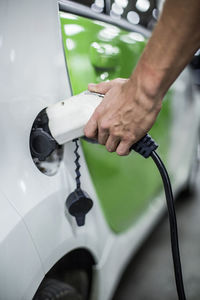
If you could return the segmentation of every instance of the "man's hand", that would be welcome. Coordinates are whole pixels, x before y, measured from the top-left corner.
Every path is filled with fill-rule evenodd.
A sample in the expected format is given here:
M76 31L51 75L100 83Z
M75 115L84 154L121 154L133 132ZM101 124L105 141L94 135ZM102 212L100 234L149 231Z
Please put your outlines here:
M200 46L200 30L198 30L200 23L199 13L200 9L200 0L166 0L162 14L152 36L148 42L134 72L128 80L122 79L118 79L108 82L104 82L96 85L92 84L88 87L90 91L98 92L105 94L104 99L95 111L85 128L85 135L90 138L98 138L99 143L103 144L111 152L115 151L120 155L125 155L129 153L130 147L147 133L154 123L161 108L162 100L167 91L171 85L190 60Z
M162 99L156 99L144 91L136 78L132 75L131 79L123 79L119 78L108 82L103 82L99 84L91 84L87 87L90 91L105 94L104 100L102 102L97 108L87 124L85 128L85 135L89 138L97 138L99 143L106 146L107 150L111 152L116 151L118 155L128 155L130 147L147 133L153 125L160 110L161 109Z

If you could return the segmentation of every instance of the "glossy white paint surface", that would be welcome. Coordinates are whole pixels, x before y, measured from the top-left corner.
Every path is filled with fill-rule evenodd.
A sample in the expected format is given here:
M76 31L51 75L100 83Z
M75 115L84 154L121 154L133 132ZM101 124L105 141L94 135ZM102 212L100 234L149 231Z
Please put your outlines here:
M44 175L37 169L32 160L29 149L29 136L33 122L37 114L45 107L60 100L68 98L71 94L68 81L62 46L57 2L53 0L37 1L18 0L0 1L0 120L1 156L0 154L1 174L0 189L15 210L19 220L15 222L8 217L5 222L4 238L1 243L0 253L0 260L4 262L2 267L4 280L0 288L0 295L6 295L7 299L31 299L42 279L41 268L46 272L64 255L73 249L84 247L89 248L98 261L106 242L108 229L101 212L86 167L81 167L85 183L85 189L89 192L95 203L93 210L87 217L87 225L83 228L77 228L73 219L65 210L66 197L74 189L74 147L72 143L66 144L65 158L57 174L51 177ZM10 250L15 260L14 266L11 260L5 259ZM19 253L18 249L21 243L26 245L26 252ZM10 229L16 235L15 239L6 231ZM1 211L5 212L5 203L1 202ZM28 237L29 241L25 242L24 234ZM25 268L28 260L28 272ZM10 288L10 283L12 283L12 294ZM81 164L84 165L83 156ZM19 271L21 270L19 283ZM16 276L16 284L13 282ZM24 260L20 259L21 254ZM5 250L9 246L9 251Z
M2 193L0 191L0 203L1 207L0 212L0 263L1 267L0 276L0 299L8 300L13 299L19 300L24 299L28 299L27 296L34 292L35 288L37 287L44 275L39 256L32 240L23 221L14 208Z
M77 228L74 220L65 210L65 202L67 195L75 188L74 175L74 146L70 141L65 147L64 159L57 174L50 177L43 174L37 169L32 160L29 149L29 136L33 122L37 114L45 107L71 96L63 53L57 4L56 0L0 0L0 137L1 143L0 154L0 261L1 265L0 278L0 299L6 300L31 299L44 275L63 255L76 248L85 247L91 252L97 261L92 300L107 300L112 294L120 274L132 252L137 248L149 231L163 210L164 204L163 197L156 199L139 221L127 232L118 236L114 235L107 227L81 151L81 158L82 185L94 201L94 206L91 212L86 216L86 225L82 228ZM174 148L172 152L171 165L173 170L176 162L176 169L174 174L178 174L175 184L177 188L187 178L191 149L186 152L181 152L186 142L178 140L181 127L185 137L194 143L197 121L193 122L192 130L188 130L189 120L195 120L196 106L188 102L189 89L185 85L186 79L180 78L177 88L177 101L174 105L177 112L177 121L174 127ZM187 110L187 116L183 113ZM182 163L187 160L186 164Z

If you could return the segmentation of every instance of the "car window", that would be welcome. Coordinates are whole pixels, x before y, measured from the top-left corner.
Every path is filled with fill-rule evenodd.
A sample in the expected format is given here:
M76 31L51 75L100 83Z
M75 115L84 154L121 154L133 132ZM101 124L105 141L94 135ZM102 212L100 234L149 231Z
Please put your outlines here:
M96 1L92 0L71 0L71 2L83 4L82 5L90 6L89 7Z
M105 8L104 1L105 0L72 0L74 1L70 1L72 2L81 4L91 8L94 12L99 13L105 12L104 11L104 6Z
M157 7L156 0L111 0L111 9L110 14L112 18L121 18L126 19L129 23L134 24L140 24L146 27L151 28L155 24L157 16Z

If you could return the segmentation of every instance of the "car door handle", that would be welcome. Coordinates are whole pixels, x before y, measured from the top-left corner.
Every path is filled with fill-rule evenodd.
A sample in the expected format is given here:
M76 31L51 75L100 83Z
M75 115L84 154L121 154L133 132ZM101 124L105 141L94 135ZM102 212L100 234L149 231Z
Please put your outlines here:
M90 60L92 64L96 69L111 70L116 69L116 67L120 66L120 57L121 53L120 48L116 46L112 46L112 45L107 43L93 42L90 46Z

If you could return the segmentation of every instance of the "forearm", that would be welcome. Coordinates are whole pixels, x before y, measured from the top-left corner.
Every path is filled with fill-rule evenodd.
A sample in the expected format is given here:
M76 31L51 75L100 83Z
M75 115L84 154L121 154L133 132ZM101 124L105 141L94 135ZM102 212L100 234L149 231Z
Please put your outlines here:
M104 99L95 111L85 128L85 135L91 138L98 137L99 144L104 144L109 151L115 151L120 155L127 155L131 146L148 132L153 125L162 106L162 100L166 92L177 77L190 60L196 51L200 46L200 0L166 0L162 15L136 67L129 80L118 79L108 82L103 82L97 85L89 85L89 90L105 94Z
M150 40L149 41L137 66L131 77L133 80L137 75L137 79L146 93L153 97L163 97L171 85L183 69L190 61L195 52L200 46L200 0L166 0L164 7L163 12Z

